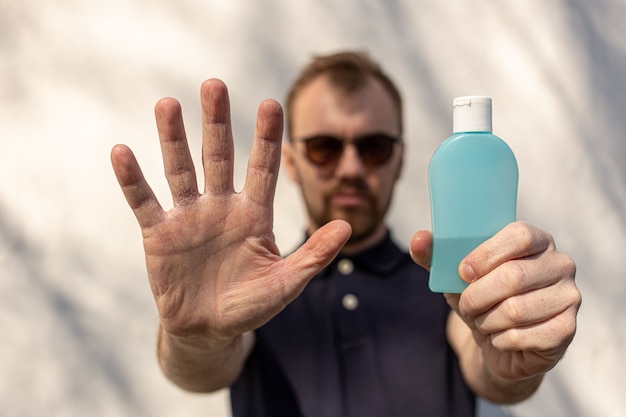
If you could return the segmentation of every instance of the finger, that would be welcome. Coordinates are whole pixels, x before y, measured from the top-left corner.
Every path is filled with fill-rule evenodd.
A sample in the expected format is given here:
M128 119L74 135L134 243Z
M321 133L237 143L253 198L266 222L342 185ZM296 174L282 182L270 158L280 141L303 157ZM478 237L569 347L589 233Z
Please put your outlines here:
M545 289L561 281L573 283L575 274L575 266L570 258L556 251L545 251L540 254L520 259L510 260L500 265L495 269L471 284L461 295L459 303L459 310L464 317L472 319L488 311L498 304L509 298L535 290Z
M541 289L531 291L505 299L487 312L477 317L474 324L475 328L484 334L498 333L511 328L528 326L548 320L578 305L580 296L574 285L567 281L559 281L557 284Z
M157 223L161 218L164 213L153 192L146 181L137 162L135 157L130 149L124 145L116 145L111 152L111 160L114 171L119 184L128 203L136 217L142 229L150 227Z
M449 305L453 311L455 311L460 314L458 315L461 317L458 306L460 301L461 294L457 293L444 293L444 297Z
M336 220L325 225L319 229L297 250L285 259L285 270L283 275L287 281L283 284L286 304L297 297L311 278L320 271L331 263L343 247L351 235L351 227L346 221Z
M246 182L244 188L247 195L260 205L272 208L280 163L283 120L283 114L281 106L275 101L267 100L261 104L258 111L255 138L247 171Z
M430 264L432 256L432 248L433 240L432 233L427 231L418 231L413 237L410 244L410 253L413 260L419 265L428 270L430 269Z
M231 126L229 98L226 85L222 81L215 79L211 79L204 82L201 88L202 116L202 159L204 167L205 183L205 193L223 194L233 192L234 149Z
M187 201L191 197L197 196L198 191L194 165L190 154L184 126L180 104L175 99L166 98L159 101L155 107L155 114L163 158L165 173L175 205Z
M506 261L530 256L541 252L554 245L552 238L549 234L524 222L516 222L508 225L495 235L474 249L459 265L459 274L468 284L487 274Z
M541 352L548 356L560 357L564 350L574 337L576 328L575 313L572 309L568 309L548 320L526 326L522 326L509 329L490 335L492 345L501 352L516 352L520 351L533 352Z

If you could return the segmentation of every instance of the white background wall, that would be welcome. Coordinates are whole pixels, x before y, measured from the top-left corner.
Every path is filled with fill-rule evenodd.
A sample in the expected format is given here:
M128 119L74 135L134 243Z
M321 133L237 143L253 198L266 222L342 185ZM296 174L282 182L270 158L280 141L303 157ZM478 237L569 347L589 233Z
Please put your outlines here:
M127 143L134 149L151 184L166 205L169 198L162 172L152 108L158 97L175 96L181 100L195 157L200 154L198 88L204 78L220 77L230 86L237 144L237 182L241 185L252 136L256 109L262 98L282 98L297 69L313 54L348 48L368 49L404 88L409 147L406 168L389 218L398 239L406 244L414 231L430 227L426 170L431 154L451 130L450 101L455 95L488 94L494 98L494 131L513 147L520 166L519 217L552 232L560 248L578 263L577 279L584 296L577 336L568 353L533 399L517 407L502 408L483 404L482 416L623 416L626 411L626 329L624 325L626 289L623 262L626 251L626 81L626 2L622 0L501 1L353 0L332 1L228 0L132 0L80 1L0 0L0 416L228 416L226 393L202 396L183 393L164 380L155 361L154 347L157 316L146 280L139 229L117 186L109 162L109 149L117 142ZM282 249L289 250L302 236L303 213L296 190L282 176L276 202L276 233Z

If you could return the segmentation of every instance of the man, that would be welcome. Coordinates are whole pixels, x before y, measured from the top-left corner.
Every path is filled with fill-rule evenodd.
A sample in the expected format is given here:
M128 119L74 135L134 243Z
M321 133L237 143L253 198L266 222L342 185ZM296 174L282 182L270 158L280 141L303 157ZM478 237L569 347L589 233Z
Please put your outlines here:
M394 245L384 221L403 162L402 100L394 84L367 55L344 52L315 59L295 82L287 102L289 139L283 150L288 175L300 186L308 213L307 240L292 255L282 258L273 238L273 199L279 166L283 118L280 104L268 99L259 106L255 139L242 192L233 192L233 146L227 89L218 79L202 84L204 193L199 193L178 102L169 98L159 101L155 110L166 174L175 207L165 213L148 186L130 149L120 144L112 150L112 162L119 183L142 228L149 280L160 315L158 355L163 372L176 384L191 391L207 392L230 386L234 416L474 416L474 394L495 402L510 403L525 399L537 389L544 374L560 360L574 335L581 296L574 282L575 266L571 259L557 251L551 235L524 222L513 223L473 251L459 266L460 275L471 284L462 294L433 294L427 290L427 273L432 245L430 232L417 232L410 245L413 262Z

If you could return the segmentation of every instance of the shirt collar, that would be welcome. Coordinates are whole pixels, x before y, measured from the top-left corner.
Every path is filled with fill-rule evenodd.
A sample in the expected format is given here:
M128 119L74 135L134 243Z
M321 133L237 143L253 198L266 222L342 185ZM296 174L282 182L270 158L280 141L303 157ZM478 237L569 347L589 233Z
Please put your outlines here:
M355 255L350 256L339 254L333 261L321 274L325 276L328 272L337 267L337 263L344 259L349 259L357 266L362 269L369 270L383 278L388 276L403 263L406 262L408 254L400 249L393 240L388 230L384 239L374 246L366 250Z

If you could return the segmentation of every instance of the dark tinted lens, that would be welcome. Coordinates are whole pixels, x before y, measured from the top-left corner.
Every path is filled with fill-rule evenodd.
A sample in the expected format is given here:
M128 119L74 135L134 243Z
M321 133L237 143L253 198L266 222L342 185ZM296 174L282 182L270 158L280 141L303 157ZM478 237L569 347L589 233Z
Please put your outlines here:
M343 142L339 139L331 137L321 136L305 140L306 150L308 159L313 163L319 165L325 165L336 161L340 158L343 151Z
M364 164L370 166L378 166L382 165L388 161L392 154L394 145L397 139L383 134L377 134L375 135L367 136L360 139L355 143L361 158Z

